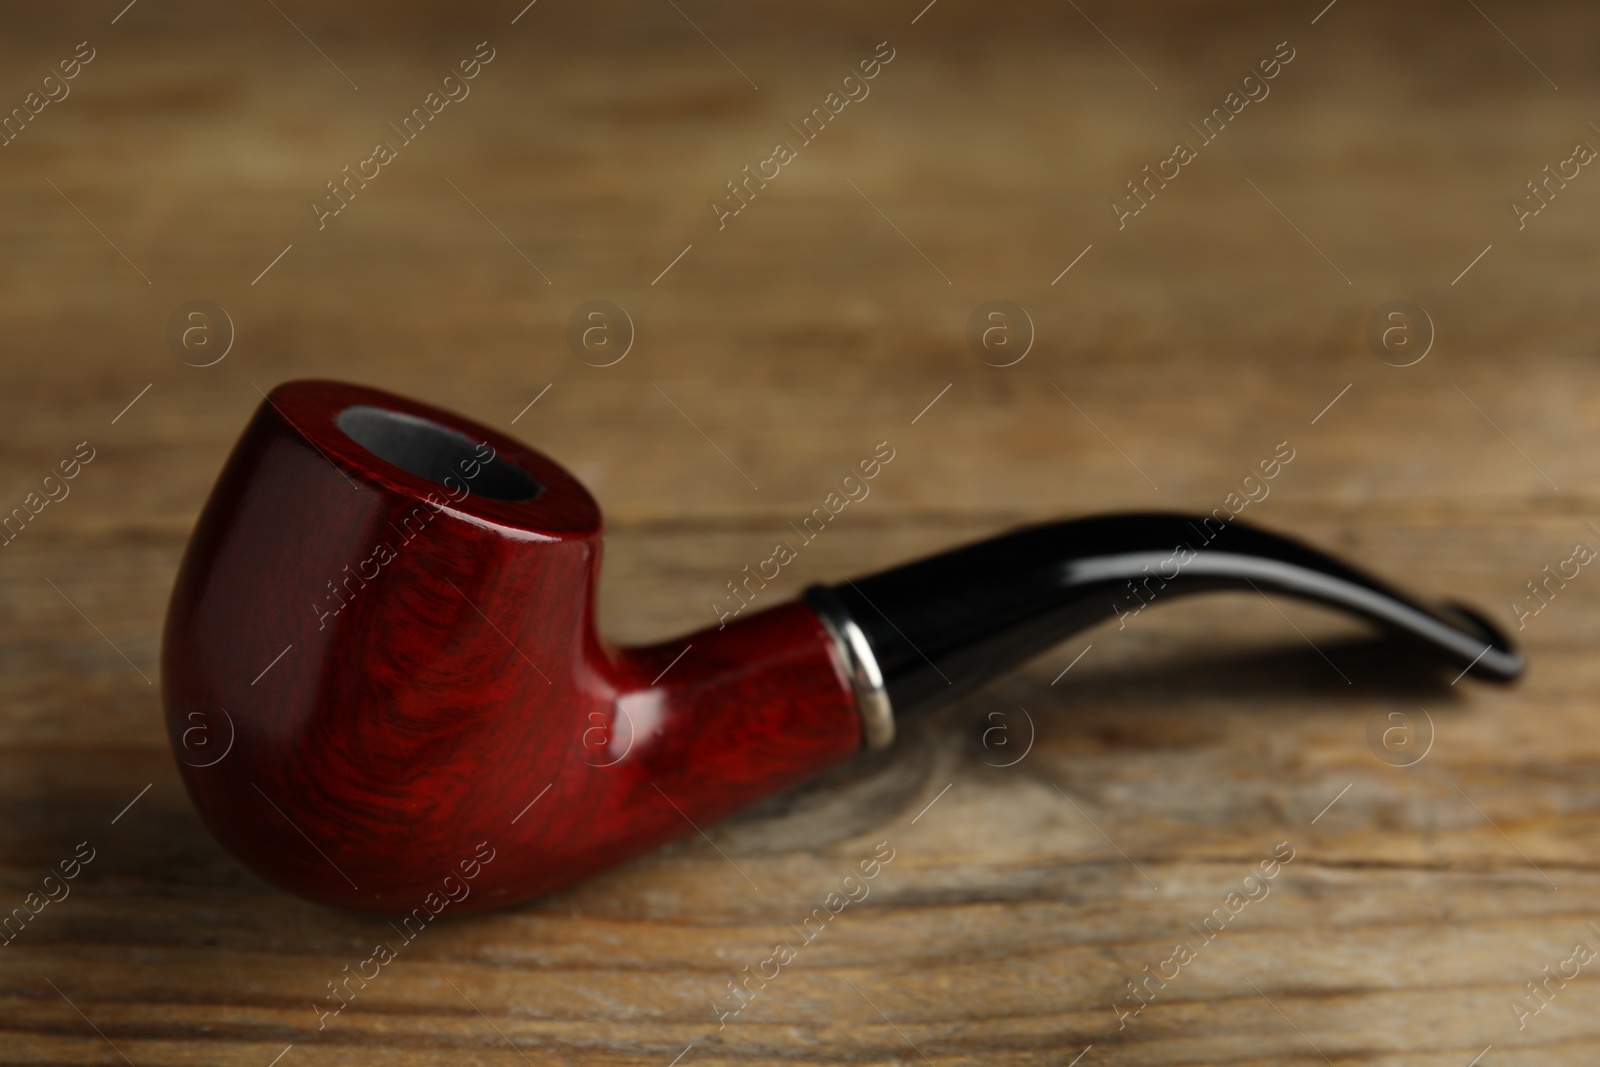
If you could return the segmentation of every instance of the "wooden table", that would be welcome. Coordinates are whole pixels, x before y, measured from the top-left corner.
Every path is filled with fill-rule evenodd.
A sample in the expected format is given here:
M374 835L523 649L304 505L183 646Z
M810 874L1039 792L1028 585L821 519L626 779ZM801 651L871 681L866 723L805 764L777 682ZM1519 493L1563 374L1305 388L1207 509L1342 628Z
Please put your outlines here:
M1296 457L1242 517L1308 539L1419 589L1468 599L1515 631L1526 583L1600 537L1595 288L1600 175L1569 159L1596 131L1593 6L1478 4L1113 5L823 4L783 11L699 0L657 5L208 6L118 2L94 11L7 12L0 105L66 86L2 149L4 508L20 505L84 441L95 458L0 551L0 906L15 908L85 841L94 860L0 952L0 1063L160 1065L908 1063L1466 1065L1594 1063L1600 1035L1600 961L1536 1001L1524 986L1600 940L1600 731L1593 719L1599 579L1584 569L1518 631L1532 665L1523 685L1497 690L1397 656L1339 617L1274 597L1201 597L1097 629L809 786L564 894L512 912L444 923L320 1032L314 1003L388 928L280 894L243 871L205 832L173 772L156 687L159 626L180 550L217 469L264 388L299 375L354 379L427 399L519 434L579 473L611 522L602 621L617 640L645 640L708 624L723 586L881 440L897 451L872 490L783 572L772 599L1026 522L1110 509L1215 508L1283 441ZM713 1006L881 840L896 857L849 910L723 1027ZM226 359L205 368L180 362L164 334L174 309L199 298L223 307L236 333ZM622 362L597 368L567 348L568 318L590 298L624 307L637 336ZM967 344L973 310L1000 298L1024 307L1037 337L1020 363ZM494 57L408 144L391 129L483 41ZM710 203L782 138L795 155L721 227ZM383 138L400 147L321 229L312 203ZM1208 942L1196 929L1275 848L1294 858ZM1392 343L1368 346L1369 317L1400 298L1425 308ZM842 85L858 94L807 144L788 129ZM1257 94L1207 143L1196 127L1235 90ZM1149 966L1175 976L1138 1015L1127 985ZM1148 165L1176 175L1118 212L1111 204ZM42 81L83 40L94 54L69 83ZM884 40L894 55L867 83L841 81ZM1565 170L1536 216L1525 182ZM1244 76L1290 49L1269 83Z

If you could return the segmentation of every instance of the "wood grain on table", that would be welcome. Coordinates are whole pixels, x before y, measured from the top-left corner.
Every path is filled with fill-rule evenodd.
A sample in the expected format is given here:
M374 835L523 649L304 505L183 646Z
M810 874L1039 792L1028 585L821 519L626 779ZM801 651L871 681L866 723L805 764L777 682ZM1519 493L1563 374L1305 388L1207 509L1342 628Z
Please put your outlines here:
M1600 182L1573 149L1600 143L1593 50L1600 14L1581 4L934 4L386 5L214 7L145 2L9 13L0 43L0 107L32 115L0 153L1 511L22 504L85 441L95 458L0 551L0 915L25 902L85 841L95 857L0 950L0 1063L37 1065L828 1064L1592 1064L1600 1046L1600 962L1575 965L1574 945L1600 946L1598 579L1585 567L1517 626L1527 584L1600 537L1600 372L1594 344ZM518 434L582 477L610 521L601 619L616 640L657 639L713 621L712 601L881 440L897 458L763 595L778 598L1019 524L1110 509L1215 508L1283 441L1296 457L1240 517L1311 540L1415 589L1477 604L1523 641L1531 667L1521 686L1496 689L1399 657L1341 618L1281 599L1201 597L1096 629L811 785L542 903L434 927L319 1030L326 989L392 931L279 893L244 872L207 834L180 787L162 729L156 660L164 603L190 524L262 389L303 376L353 379L425 399ZM718 1024L729 981L756 968L880 841L895 851L876 879L738 1013ZM883 43L894 57L722 227L711 205ZM313 203L483 43L494 58L321 227ZM1112 204L1235 90L1257 94L1121 227ZM568 317L592 298L625 308L636 338L621 363L593 367L567 348ZM965 339L973 309L1000 298L1026 308L1037 338L1020 363L989 366ZM203 298L227 311L235 343L212 367L180 362L165 336L174 309ZM1368 317L1399 298L1426 309L1432 348L1374 355ZM1294 856L1208 941L1201 925L1281 843ZM1190 957L1137 1015L1127 982L1173 969L1180 942ZM1397 723L1426 755L1409 767L1371 739ZM1242 80L1284 44L1293 56L1260 91ZM82 42L95 54L68 83L44 81Z

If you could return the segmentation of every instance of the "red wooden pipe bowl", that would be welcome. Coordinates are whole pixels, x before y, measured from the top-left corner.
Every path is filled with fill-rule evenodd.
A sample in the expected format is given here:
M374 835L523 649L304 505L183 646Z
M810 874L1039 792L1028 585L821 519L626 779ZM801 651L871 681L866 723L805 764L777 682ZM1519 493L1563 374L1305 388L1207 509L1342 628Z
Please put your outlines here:
M275 388L236 444L198 521L173 591L162 647L162 688L169 734L187 788L210 831L253 872L284 889L330 905L397 916L422 906L459 912L506 906L556 890L709 823L842 760L862 746L861 721L843 663L814 612L798 601L655 646L618 649L597 635L595 601L602 542L601 513L586 489L554 462L506 436L439 409L368 388L326 381L298 381Z

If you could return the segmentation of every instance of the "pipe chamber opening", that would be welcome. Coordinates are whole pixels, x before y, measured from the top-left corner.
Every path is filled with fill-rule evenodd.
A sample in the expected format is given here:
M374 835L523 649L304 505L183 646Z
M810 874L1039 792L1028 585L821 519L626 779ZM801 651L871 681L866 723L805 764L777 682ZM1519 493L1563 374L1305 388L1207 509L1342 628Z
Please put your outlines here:
M448 428L416 416L369 405L355 405L342 410L334 421L341 431L379 458L416 476L444 486L446 477L458 476L464 462L475 461L482 470L472 481L473 493L504 501L526 501L539 495L545 488L523 471L497 454L487 462L482 459L479 442Z

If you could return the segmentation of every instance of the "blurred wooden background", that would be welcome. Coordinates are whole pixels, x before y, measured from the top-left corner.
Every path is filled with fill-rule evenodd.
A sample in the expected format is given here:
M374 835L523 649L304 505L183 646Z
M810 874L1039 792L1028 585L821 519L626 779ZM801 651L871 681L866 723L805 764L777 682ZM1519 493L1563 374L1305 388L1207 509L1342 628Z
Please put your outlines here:
M20 107L82 40L95 58L0 151L1 509L17 506L84 440L96 458L0 555L0 912L17 907L85 840L96 858L0 952L0 1063L33 1065L678 1064L1592 1064L1600 1045L1600 977L1593 964L1537 1001L1524 986L1600 939L1600 731L1592 718L1598 578L1584 570L1520 631L1532 664L1524 685L1500 691L1396 659L1339 618L1288 602L1230 595L1178 604L1094 632L803 790L562 895L501 915L454 920L429 933L320 1032L314 1003L388 928L297 901L246 875L205 833L173 773L154 684L164 601L189 527L259 390L300 375L354 379L424 398L517 433L576 471L603 503L610 525L603 622L618 640L650 639L712 622L711 600L880 439L898 458L783 576L781 595L1030 521L1120 508L1213 508L1282 440L1297 456L1244 517L1307 538L1415 587L1472 601L1512 628L1525 583L1600 536L1594 245L1600 178L1584 167L1519 231L1510 199L1599 136L1594 54L1600 14L1581 4L1035 4L741 5L705 0L638 5L211 5L113 2L3 15L0 108ZM871 889L722 1029L713 1005L883 839L897 852ZM720 232L707 204L885 40L895 59ZM495 58L323 231L308 206L483 41ZM1282 43L1295 58L1124 230L1108 205ZM1159 964L1279 841L1296 857L1135 1019L1124 982ZM172 310L196 298L222 305L237 330L228 357L205 369L180 362L163 335ZM568 316L590 298L626 308L637 340L616 366L588 366L566 346ZM966 343L968 316L992 298L1025 307L1038 337L1021 363L990 367ZM1368 347L1368 316L1395 298L1425 307L1437 337L1421 363L1390 367ZM1406 714L1420 763L1368 741Z

